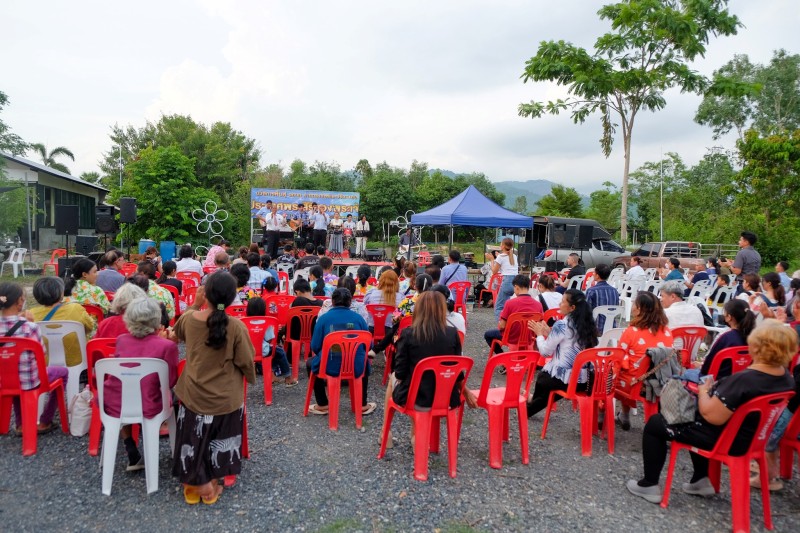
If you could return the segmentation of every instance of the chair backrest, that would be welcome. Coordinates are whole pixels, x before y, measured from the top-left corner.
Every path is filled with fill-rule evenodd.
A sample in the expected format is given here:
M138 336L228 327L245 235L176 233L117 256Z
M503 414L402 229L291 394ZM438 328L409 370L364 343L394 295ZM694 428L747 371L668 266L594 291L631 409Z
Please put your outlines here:
M741 405L736 409L724 428L712 451L715 454L727 455L745 420L752 413L757 413L759 419L757 428L751 441L747 452L741 455L750 455L765 448L767 440L770 436L777 421L794 392L789 391L780 393L766 395L755 398Z
M247 306L246 304L234 304L236 305L231 305L225 308L225 313L229 316L234 317L241 318L246 316Z
M584 275L577 275L570 278L567 289L580 289L584 280L586 276Z
M5 262L14 263L20 263L24 262L24 257L27 252L27 248L14 248L9 256L8 260Z
M657 280L648 280L643 287L643 291L653 292L657 297L663 284L663 280Z
M97 325L105 319L105 315L101 307L93 304L81 304L88 314L96 319Z
M97 396L97 384L94 378L94 367L97 361L104 358L114 357L116 353L116 338L95 338L88 341L87 346L87 373L88 383L94 396Z
M378 282L377 278L376 278L373 276L372 276L368 278L367 283L368 286L377 286Z
M138 267L138 265L134 263L125 263L119 268L119 272L125 276L126 278L130 277L135 274Z
M602 334L611 329L614 329L618 318L621 321L624 316L625 306L617 305L605 305L603 306L598 306L593 309L593 317L596 323L599 317L603 316L605 319L601 333Z
M40 384L45 390L48 388L49 382L46 371L46 366L43 345L36 340L18 337L0 337L0 395L18 395L21 391L21 386L19 378L19 361L23 352L32 351L35 358Z
M47 348L50 366L62 366L66 367L66 356L64 342L64 337L72 333L76 334L80 346L82 362L86 363L86 349L87 343L84 324L74 321L56 321L38 322L42 336L47 340Z
M176 278L184 283L184 289L186 286L186 282L193 282L195 286L199 286L201 282L201 277L199 273L191 271L176 272Z
M581 284L580 290L585 291L589 287L593 286L595 281L595 268L591 268L587 270L585 275Z
M169 292L170 292L173 297L174 302L178 302L180 298L180 294L178 290L175 286L167 284L159 284L159 287L161 287L165 289ZM177 311L177 307L176 305L176 309Z
M114 298L115 294L114 292L106 291L104 291L104 293L109 301L110 302L112 302Z
M793 372L795 367L800 363L800 350L798 350L798 351L794 356L789 365L789 372Z
M304 268L300 269L296 269L294 274L293 281L294 282L301 278L307 280L309 280L309 276L310 268Z
M121 381L121 400L119 420L123 423L129 422L131 423L144 418L142 402L141 383L144 378L152 374L157 374L159 379L162 398L162 412L172 408L169 386L169 368L167 362L160 359L150 358L103 358L95 363L95 370L98 386L98 400L101 418L110 416L104 410L105 388L105 376L112 376Z
M517 312L511 314L506 322L501 341L503 346L509 346L509 350L513 351L526 350L533 350L535 347L536 336L528 327L528 322L532 320L537 322L543 320L543 313L531 312Z
M615 347L619 345L619 340L624 332L626 328L613 328L603 332L598 342L598 347Z
M366 307L373 319L374 325L374 330L373 337L376 339L383 339L385 335L385 330L387 318L393 314L396 308L392 305L376 304L367 304Z
M564 318L564 315L560 313L560 310L554 308L552 309L548 309L544 314L543 319L546 323L551 319L560 320Z
M355 280L357 279L357 272L360 267L359 265L351 265L346 268L345 272L345 276L349 276Z
M638 291L641 284L637 282L633 281L623 281L618 291L620 295L620 298L633 298Z
M471 288L471 282L467 281L456 281L458 282L453 282L448 285L449 290L454 292L456 294L452 294L453 300L457 303L461 303L465 302L466 295L468 294Z
M745 369L752 364L752 359L749 353L749 348L746 346L731 347L721 350L715 355L713 360L709 369L709 374L716 378L719 372L720 368L724 361L729 361L731 365L731 374L734 374Z
M398 337L403 330L409 327L413 324L413 315L409 315L402 317L399 323L397 333Z
M218 270L218 267L214 265L210 266L203 266L202 269L205 274L210 274Z
M511 351L498 354L489 358L486 365L477 401L479 406L485 407L487 397L496 368L501 365L506 369L505 380L505 390L502 405L510 407L518 407L520 394L527 398L540 356L539 351L526 350L524 351Z
M294 268L294 264L293 263L283 262L279 262L281 263L277 263L275 268L278 273L282 272L288 274Z
M433 415L441 415L450 410L450 398L459 376L462 375L465 383L474 362L472 358L458 355L443 355L424 358L418 363L413 372L406 404L409 407L415 406L418 392L422 381L423 374L431 372L435 379L435 391L432 405L430 409Z
M359 347L363 347L363 357L366 357L366 353L371 345L372 337L369 331L350 330L331 332L325 336L321 353L321 357L319 377L324 379L328 377L326 373L326 368L331 350L335 347L338 348L336 356L341 358L341 362L339 378L360 377L355 375L355 363L357 352ZM364 367L366 370L366 362Z
M293 307L288 310L286 322L286 338L295 341L310 342L313 332L315 322L321 308L318 306L300 306ZM295 320L299 321L300 326L299 331L299 335L296 339L292 335L292 324Z
M330 299L330 297L323 295L315 295L314 298L315 299L323 302L329 299Z
M591 381L591 390L587 390L586 394L596 399L601 399L613 393L614 386L626 352L622 348L606 347L584 349L576 356L568 385L567 394L571 396L576 395L578 382L582 369L589 365L593 374Z
M270 342L271 344L271 353L274 354L276 350L279 325L277 318L265 316L252 316L250 317L244 317L240 319L247 328L250 338L255 350L255 356L256 360L260 360L263 356L262 350L264 338L269 329L273 329L273 337Z
M655 268L648 268L644 270L647 282L648 281L653 280L655 277L657 273L657 269Z
M57 259L61 257L66 256L66 249L60 248L53 250L49 263L57 263Z
M290 308L295 298L295 296L280 294L268 297L265 301L267 309L267 316L272 316L278 319L279 324L286 324L286 320Z
M290 278L288 272L278 270L279 292L285 295L289 295L291 291L291 285Z
M682 349L688 351L688 357L690 361L695 359L699 349L700 344L707 334L707 328L700 326L686 326L682 327L677 327L671 330L673 341L673 347L677 349Z
M705 299L705 294L709 291L713 284L714 283L710 280L701 280L695 283L690 291L689 297L696 296Z
M490 279L488 286L488 290L495 292L499 291L500 287L502 284L502 277L499 273L497 274L493 274Z
M187 307L193 305L195 301L198 287L196 286L189 286L191 287L184 286L183 294L182 297L187 306Z

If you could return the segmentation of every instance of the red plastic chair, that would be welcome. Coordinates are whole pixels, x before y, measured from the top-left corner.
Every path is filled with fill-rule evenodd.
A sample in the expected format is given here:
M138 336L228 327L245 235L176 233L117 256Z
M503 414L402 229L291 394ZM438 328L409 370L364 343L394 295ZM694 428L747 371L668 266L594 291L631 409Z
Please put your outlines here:
M694 355L696 355L698 347L707 334L707 328L700 326L688 326L684 327L677 327L671 330L674 344L677 340L681 339L681 363L684 368L692 368L692 360Z
M715 380L724 361L729 361L731 366L731 375L748 368L752 363L752 359L749 353L747 345L739 347L732 347L721 350L715 355L709 369L709 375L714 376Z
M362 383L363 373L360 377L355 375L355 362L358 349L363 347L365 362L365 373L367 364L366 353L369 349L372 337L368 331L347 330L329 333L325 338L323 343L319 373L311 372L308 384L303 416L308 416L313 386L316 379L326 379L329 401L328 411L329 429L338 431L338 418L341 383L345 379L349 384L351 407L355 414L355 422L358 429L362 429ZM329 376L326 371L330 351L336 345L339 349L339 357L341 361L339 376Z
M186 305L188 307L193 305L196 298L196 294L198 287L190 287L184 286L183 293L181 297Z
M365 307L372 317L374 325L373 334L373 341L382 340L386 334L386 319L393 314L396 308L392 305L376 304L367 304Z
M238 318L242 318L246 316L247 305L243 304L234 304L236 305L231 305L225 308L225 313L229 316Z
M49 266L53 271L53 276L59 276L58 262L58 258L66 256L67 250L58 248L53 250L50 260L43 264L43 270L42 275L46 277L48 268Z
M466 325L467 321L467 317L466 300L472 285L470 281L457 281L459 282L454 282L448 285L455 304L454 308L454 312L460 312L464 318Z
M640 402L643 404L644 416L644 421L647 422L651 416L658 413L659 409L659 403L657 398L656 401L647 401L640 393L645 381L639 381L640 377L645 374L650 366L650 358L646 355L639 360L632 362L630 370L624 377L618 377L615 383L614 398L633 408ZM633 380L638 380L634 384Z
M499 273L497 274L493 274L490 279L487 288L481 290L478 296L478 301L483 303L483 296L487 293L491 295L493 304L497 298L497 294L502 283L502 277Z
M279 294L268 297L265 301L267 309L267 315L276 317L281 326L285 326L290 308L295 299L295 296Z
M112 302L114 298L115 293L108 291L104 291L104 293L109 301L110 302Z
M218 266L203 266L202 269L205 274L208 275L218 270Z
M377 278L373 277L369 277L367 281L367 285L370 286L377 286L378 282Z
M96 380L94 374L94 366L97 360L104 358L115 356L116 348L116 338L95 338L87 342L87 373L88 383L94 398L98 396ZM97 456L99 452L102 424L98 406L96 402L91 402L92 416L89 433L89 441L88 452L90 456Z
M387 347L384 352L385 358L385 364L384 373L382 381L382 385L385 386L391 373L392 360L396 351L396 347L392 344ZM409 315L402 318L399 323L396 335L399 337L400 333L406 328L411 326L413 321L413 316ZM462 345L463 347L463 340Z
M128 278L135 274L137 270L138 265L134 263L125 263L119 268L119 272L124 276Z
M175 315L170 324L174 325L175 320L177 320L181 314L180 304L181 298L180 294L178 290L175 286L164 284L159 284L159 286L169 291L173 298L175 305Z
M431 256L429 251L420 251L417 255L418 266L427 266L431 264Z
M315 295L314 298L319 301L326 302L324 301L331 299L327 296L321 295Z
M47 376L43 345L35 340L15 337L0 337L0 434L6 434L9 429L13 398L18 396L20 400L22 423L22 456L36 455L37 451L38 432L37 427L39 398L42 394L56 392L61 426L64 433L69 432L64 386L61 377L50 382ZM22 390L19 378L19 362L22 352L33 351L39 376L40 386L34 389Z
M105 319L105 315L103 311L99 306L92 304L81 304L89 315L95 318L96 322L98 325Z
M765 445L777 421L793 392L785 392L758 397L749 401L737 408L723 430L713 449L706 450L675 441L671 442L671 452L667 476L661 505L662 509L668 506L673 474L678 452L684 449L710 459L709 478L716 492L720 491L721 464L726 464L730 474L733 531L737 532L750 530L750 463L754 460L759 463L763 513L765 527L771 531L774 527L772 523L767 466L765 455ZM742 455L733 456L728 453L746 417L751 414L758 414L759 422L747 452Z
M304 355L306 359L310 358L310 345L313 332L313 328L321 307L315 306L301 306L290 308L287 315L285 344L286 350L292 354L292 380L298 380L300 359ZM300 327L299 332L299 336L296 338L292 336L292 324L295 320L299 322Z
M450 409L450 397L459 377L463 374L463 380L465 384L474 361L468 357L453 355L427 357L417 364L412 375L406 406L397 405L391 397L386 407L386 421L383 427L378 459L382 459L385 455L391 424L395 411L410 416L413 420L415 429L414 478L424 482L428 477L428 460L430 452L438 453L440 442L440 420L445 417L447 423L449 476L455 478L457 469L457 454L461 425L461 415L463 411L463 396L458 407ZM435 378L435 392L432 407L421 410L415 408L417 397L423 374L431 371Z
M502 468L502 454L503 442L509 442L509 410L517 409L522 460L522 464L529 464L528 421L526 403L540 354L536 351L511 351L494 356L487 361L480 390L471 392L477 396L477 405L487 410L489 421L489 459L490 467L498 469ZM501 364L506 369L505 386L492 388L491 384L495 370Z
M278 320L274 317L256 316L244 317L240 319L247 328L250 338L255 350L254 362L262 364L262 372L264 384L264 400L266 405L272 405L272 358L275 352L277 345L277 337L279 326ZM270 354L267 357L263 356L263 343L266 333L272 327L274 336L270 342L271 346Z
M583 280L581 284L580 290L584 291L595 284L595 268L591 268L587 270Z
M798 462L800 465L800 440L797 439L800 435L800 410L797 410L791 419L779 444L780 456L780 477L789 480L792 478L792 466L794 454L798 453Z
M798 365L796 364L800 364L800 349L795 355L789 365L789 372L793 374L794 368Z
M552 391L549 396L543 425L541 439L545 438L551 412L555 404L555 395L577 402L580 410L582 456L592 456L592 436L597 433L598 412L602 408L605 412L605 421L602 432L607 436L609 454L614 454L614 412L613 401L616 378L621 367L625 352L622 348L590 348L582 351L576 356L567 391ZM578 382L582 369L589 364L594 372L591 381L592 389L582 392L577 390Z
M191 271L176 272L176 279L181 280L184 284L184 289L186 286L186 282L193 283L195 287L201 285L201 277L199 273Z
M291 284L288 272L278 271L279 290L280 294L289 295L290 293L290 284Z
M490 347L490 353L495 353L505 347L510 351L524 351L535 350L536 336L528 327L529 320L540 321L544 318L541 313L531 312L517 312L510 315L506 323L501 340L494 339Z
M557 321L563 319L564 315L560 313L560 309L549 309L544 313L543 320L549 324L550 319L553 319Z

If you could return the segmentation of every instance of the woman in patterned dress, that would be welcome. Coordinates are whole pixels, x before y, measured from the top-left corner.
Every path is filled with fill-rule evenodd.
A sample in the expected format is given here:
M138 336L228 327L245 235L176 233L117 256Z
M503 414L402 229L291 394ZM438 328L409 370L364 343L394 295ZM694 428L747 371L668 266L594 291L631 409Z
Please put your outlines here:
M66 282L64 292L65 297L63 302L73 302L81 304L91 304L99 306L106 315L110 310L110 303L102 288L96 285L98 270L96 264L92 261L88 259L81 259L74 263L71 269L71 275Z

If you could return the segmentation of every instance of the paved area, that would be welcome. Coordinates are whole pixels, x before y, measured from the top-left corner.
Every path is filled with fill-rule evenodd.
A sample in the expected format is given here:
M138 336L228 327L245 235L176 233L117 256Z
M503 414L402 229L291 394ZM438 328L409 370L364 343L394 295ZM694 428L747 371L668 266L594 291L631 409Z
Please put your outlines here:
M186 506L178 482L170 477L171 464L167 439L161 441L159 492L146 495L144 472L125 473L125 455L120 445L111 497L102 496L99 459L87 455L88 437L78 438L54 433L41 437L37 456L25 458L21 456L21 440L10 435L0 436L0 530L7 531L361 531L685 531L697 532L730 531L731 507L727 476L723 473L723 493L707 500L680 493L679 484L689 478L689 457L680 457L670 508L665 510L626 493L624 481L641 476L641 415L633 420L631 432L617 431L616 454L608 455L605 441L594 439L592 457L581 457L578 415L565 403L553 415L546 440L540 440L542 416L533 417L530 424L531 465L521 465L517 425L511 424L511 442L504 447L504 467L499 471L488 467L487 415L483 410L466 410L458 457L458 476L453 480L447 474L446 442L440 455L431 456L428 482L413 480L413 455L408 439L408 422L401 415L394 420L396 444L383 461L377 459L384 393L379 383L383 365L377 363L368 398L379 402L379 409L365 420L365 431L357 432L351 412L341 412L339 432L328 431L326 417L301 417L307 381L304 377L295 389L276 385L273 406L265 407L261 384L248 388L251 458L245 462L237 487L226 491L215 506ZM776 531L797 531L800 527L800 484L796 477L771 498ZM465 353L477 360L469 383L477 389L488 352L481 334L495 322L491 310L471 311ZM762 531L760 496L752 496L751 507L753 531Z

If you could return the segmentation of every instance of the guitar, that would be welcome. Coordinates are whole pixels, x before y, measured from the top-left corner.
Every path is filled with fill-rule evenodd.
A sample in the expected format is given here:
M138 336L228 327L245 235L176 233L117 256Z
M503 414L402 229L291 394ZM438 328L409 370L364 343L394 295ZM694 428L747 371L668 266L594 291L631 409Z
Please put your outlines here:
M302 222L298 219L292 219L287 221L288 226L292 229L293 232L297 232L302 226Z

